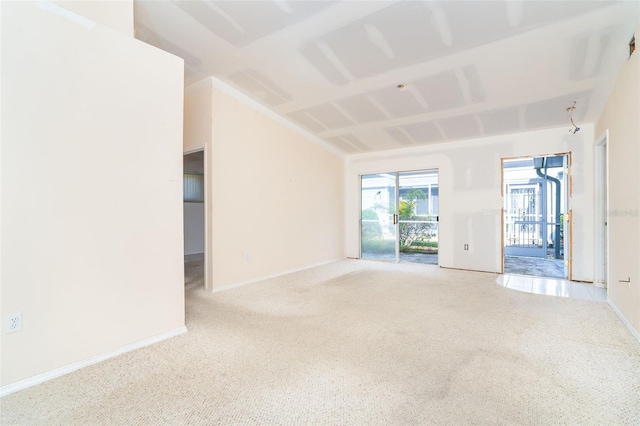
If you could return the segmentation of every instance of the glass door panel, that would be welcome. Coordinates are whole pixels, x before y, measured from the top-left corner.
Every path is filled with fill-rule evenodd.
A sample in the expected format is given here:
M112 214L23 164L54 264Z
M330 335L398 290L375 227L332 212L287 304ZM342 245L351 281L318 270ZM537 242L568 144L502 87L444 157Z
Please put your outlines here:
M397 178L397 173L361 175L361 258L371 259L397 261L397 228L396 224L397 220L396 212L397 190L396 192Z
M417 262L438 265L438 200L439 196L438 185L438 170L432 170L415 172L405 172L399 173L399 200L398 207L399 223L398 227L399 261Z

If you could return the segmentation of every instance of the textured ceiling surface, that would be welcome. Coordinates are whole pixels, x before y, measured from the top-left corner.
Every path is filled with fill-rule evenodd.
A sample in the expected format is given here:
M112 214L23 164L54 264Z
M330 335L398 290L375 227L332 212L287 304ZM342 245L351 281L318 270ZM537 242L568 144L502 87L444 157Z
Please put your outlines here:
M135 37L185 59L185 85L212 76L230 85L347 154L406 147L561 126L571 127L566 109L577 100L574 118L578 123L597 120L623 62L628 58L628 43L639 23L639 1L539 1L535 0L419 1L328 1L286 0L234 1L193 0L135 1Z

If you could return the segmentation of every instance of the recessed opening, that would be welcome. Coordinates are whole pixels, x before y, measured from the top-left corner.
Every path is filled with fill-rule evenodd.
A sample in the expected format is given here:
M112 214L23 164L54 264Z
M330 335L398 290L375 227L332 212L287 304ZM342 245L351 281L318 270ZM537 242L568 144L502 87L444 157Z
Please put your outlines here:
M629 43L629 57L631 57L631 56L635 50L635 33L632 37L632 38Z

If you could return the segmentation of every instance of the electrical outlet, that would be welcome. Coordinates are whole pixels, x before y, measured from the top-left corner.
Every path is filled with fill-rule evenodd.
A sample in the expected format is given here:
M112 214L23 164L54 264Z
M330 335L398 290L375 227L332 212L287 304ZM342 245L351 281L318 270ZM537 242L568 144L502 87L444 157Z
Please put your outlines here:
M6 319L6 333L10 333L15 332L22 330L22 317L21 313L16 314L8 315Z
M244 258L246 259L244 260L248 260L246 261L250 260L250 256L249 252L245 252Z
M469 250L469 244L464 244L464 250Z

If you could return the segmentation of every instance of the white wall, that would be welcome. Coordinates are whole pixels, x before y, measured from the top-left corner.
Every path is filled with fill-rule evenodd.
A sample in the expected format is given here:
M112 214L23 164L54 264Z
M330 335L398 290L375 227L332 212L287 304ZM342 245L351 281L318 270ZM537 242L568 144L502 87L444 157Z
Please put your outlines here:
M211 250L207 247L207 267L211 272L211 281L207 287L215 289L265 277L344 257L344 159L321 146L247 102L231 94L232 90L222 90L212 86L214 80L210 79L186 89L186 106L185 151L199 148L210 130L212 137L205 144L205 167L209 172L207 180L210 210L207 214L211 224L207 232L207 240L211 242ZM211 108L206 106L210 98Z
M23 331L1 335L1 382L3 386L184 327L184 293L182 235L182 138L183 60L101 25L87 27L27 2L1 2L2 68L1 248L1 305L3 325L7 314L23 313Z
M183 204L184 220L184 254L187 255L204 253L204 236L205 232L204 225L205 214L204 207L204 203L185 203Z
M623 67L603 113L595 128L597 137L609 129L609 191L609 201L608 230L609 234L608 295L609 299L623 317L636 332L636 336L640 336L640 174L640 54L637 50ZM630 283L618 282L630 279Z
M397 150L368 154L348 156L346 183L347 223L347 257L359 258L359 175L372 173L429 169L439 169L439 262L442 267L456 268L492 272L501 272L501 210L503 201L501 195L501 158L547 155L572 152L573 196L571 200L573 212L573 278L577 280L593 281L593 234L592 230L593 214L592 201L593 125L581 125L581 131L575 135L570 134L568 125L562 128ZM469 244L469 251L463 250L464 244Z

